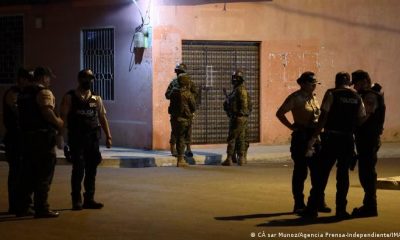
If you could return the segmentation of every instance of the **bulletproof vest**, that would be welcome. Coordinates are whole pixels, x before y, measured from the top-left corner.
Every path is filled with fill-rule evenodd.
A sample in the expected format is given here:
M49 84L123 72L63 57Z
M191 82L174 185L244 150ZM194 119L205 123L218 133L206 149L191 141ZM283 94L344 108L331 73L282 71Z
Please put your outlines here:
M192 115L193 109L191 109L189 104L190 98L190 90L186 89L178 89L180 90L175 89L172 93L171 95L170 102L170 112L171 116L176 117L184 118L188 119L192 117Z
M377 96L378 104L377 108L374 113L371 114L368 118L357 130L357 132L364 133L368 134L381 135L383 131L383 127L385 119L385 113L386 109L383 95L379 93L372 90L367 90L363 92L362 91L361 96L364 98L365 95L371 93Z
M244 112L243 113L248 116L250 113L252 106L250 99L244 86L242 84L234 88L234 89L228 96L226 103L224 103L224 109L228 114L229 115L234 116L240 112ZM244 108L243 110L238 97L240 95L241 91L246 91L246 99L247 106L245 106L245 110Z
M18 129L18 115L6 102L6 96L11 92L15 92L18 94L20 93L20 89L16 86L13 86L7 90L6 91L3 97L3 121L5 128L9 131L14 131Z
M39 104L37 102L37 94L42 90L47 88L35 85L25 87L18 96L18 100L17 102L18 106L19 122L20 128L24 131L47 130L54 129L52 125L47 121L43 117Z
M349 133L353 133L358 123L359 117L359 108L361 104L361 98L357 94L357 93L349 89L330 89L333 96L333 100L328 116L327 122L325 126L325 130L332 130L340 132Z
M75 90L70 90L67 94L71 96L71 106L70 110L68 114L68 129L70 133L89 133L95 131L97 131L100 125L99 123L98 110L98 105L96 99L91 96L85 100L80 99L75 93Z

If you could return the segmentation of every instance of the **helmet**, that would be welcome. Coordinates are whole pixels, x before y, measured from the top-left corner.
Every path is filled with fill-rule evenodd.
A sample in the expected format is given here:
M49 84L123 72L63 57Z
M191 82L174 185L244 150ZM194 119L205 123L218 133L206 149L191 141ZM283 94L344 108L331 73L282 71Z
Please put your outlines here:
M187 68L185 64L184 63L180 63L178 64L177 64L175 68L175 72L179 72L178 71L182 73L186 73Z
M239 70L237 70L232 73L232 78L236 77L238 79L242 81L244 81L243 75L243 71Z

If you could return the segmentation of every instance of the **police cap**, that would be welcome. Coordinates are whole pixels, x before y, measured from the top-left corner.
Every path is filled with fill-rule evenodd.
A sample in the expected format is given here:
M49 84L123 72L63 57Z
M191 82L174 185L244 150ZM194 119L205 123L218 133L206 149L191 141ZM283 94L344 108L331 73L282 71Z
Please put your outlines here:
M320 84L316 78L315 77L315 73L314 73L310 71L305 71L307 72L302 73L300 77L297 79L297 83L300 84L306 83L313 84Z
M53 78L57 77L53 74L53 73L51 69L48 67L44 67L41 66L37 67L34 71L34 77L35 79L39 79L40 77L47 76Z
M81 70L78 74L78 78L80 79L87 78L94 79L95 77L91 69L83 69L85 70Z

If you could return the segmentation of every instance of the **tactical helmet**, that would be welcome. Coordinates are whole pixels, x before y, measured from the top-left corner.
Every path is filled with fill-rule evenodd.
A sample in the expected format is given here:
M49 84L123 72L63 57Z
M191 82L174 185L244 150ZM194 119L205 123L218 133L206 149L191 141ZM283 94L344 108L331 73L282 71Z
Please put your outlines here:
M244 72L238 69L232 73L232 78L233 78L235 77L243 82L244 80L243 76L244 74L242 73Z
M182 63L178 63L180 64L177 64L175 68L175 72L186 73L187 69L187 68L186 64Z

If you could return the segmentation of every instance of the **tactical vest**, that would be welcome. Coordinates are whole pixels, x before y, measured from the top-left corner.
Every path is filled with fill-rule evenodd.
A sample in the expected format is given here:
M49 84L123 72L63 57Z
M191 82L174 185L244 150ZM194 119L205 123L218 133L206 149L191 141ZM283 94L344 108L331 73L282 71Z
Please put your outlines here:
M377 108L374 113L372 113L364 123L357 129L357 133L361 133L377 135L381 135L383 131L383 127L385 119L385 111L386 109L383 95L372 90L367 90L360 95L364 98L365 95L371 93L377 96L378 104Z
M6 91L4 94L3 99L3 121L5 128L9 131L16 131L18 128L18 115L6 102L6 97L10 92L14 92L18 94L19 96L20 92L20 90L17 86L13 86L7 90Z
M249 116L251 109L252 111L252 106L250 98L247 91L243 85L242 84L234 88L234 89L228 96L226 102L224 102L224 111L227 112L228 116L232 117L236 116L241 112L243 112L245 116ZM241 91L246 91L247 104L247 109L242 109L238 96L239 95Z
M24 88L18 96L18 100L17 102L18 106L19 122L20 128L24 131L49 130L54 130L54 128L49 122L45 120L43 116L39 105L37 102L37 94L42 90L46 89L45 87L36 85L32 85Z
M84 100L80 99L75 93L75 90L70 90L67 94L71 96L71 106L70 110L68 114L68 127L69 133L75 134L88 133L96 132L100 126L98 114L98 105L96 99L91 94L88 99Z
M188 119L190 119L192 116L193 111L194 113L194 109L191 109L189 101L190 101L190 97L191 93L188 89L181 89L179 90L174 90L171 95L170 102L170 108L169 110L172 117Z
M359 119L359 109L362 102L361 98L357 95L357 93L349 89L330 89L330 90L333 96L333 100L328 116L327 122L325 126L325 130L331 130L340 132L345 133L353 133L358 123Z

